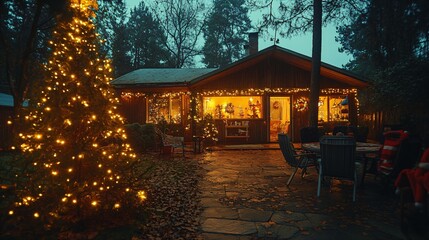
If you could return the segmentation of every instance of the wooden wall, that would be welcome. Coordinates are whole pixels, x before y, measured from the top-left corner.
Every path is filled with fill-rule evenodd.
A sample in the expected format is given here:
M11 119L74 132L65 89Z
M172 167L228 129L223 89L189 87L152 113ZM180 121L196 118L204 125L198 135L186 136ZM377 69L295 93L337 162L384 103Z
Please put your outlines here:
M307 70L287 64L283 61L273 57L268 56L260 62L252 65L245 63L241 64L238 71L227 70L201 80L194 85L190 86L189 91L198 92L217 90L239 90L274 88L309 88L310 85L311 73ZM250 120L249 130L250 136L247 141L242 139L236 141L254 143L268 142L269 124L268 95L263 96L264 115L263 119L254 120ZM134 98L122 98L122 111L128 123L138 122L139 123L145 123L146 119L146 102L144 97ZM299 128L308 126L308 114L302 113L296 113L292 113L292 119L294 126L290 133L296 141L299 141ZM320 85L321 89L328 88L345 88L349 89L354 88L347 84L331 79L322 76ZM352 124L357 123L357 111L353 97L349 95L350 105L350 109L349 117ZM187 116L190 106L188 97L183 97L183 127L187 126ZM223 121L216 121L219 131L220 142L233 142L237 140L224 139L224 125ZM299 96L304 96L308 97L309 92L301 92L297 94L274 94L272 95L292 96L292 102ZM192 132L188 131L185 134L188 140L192 138ZM165 92L171 92L172 89L165 88ZM159 87L158 91L163 91ZM145 88L140 91L144 92Z
M141 124L146 123L146 106L147 106L145 97L122 97L121 100L121 104L119 108L122 115L126 118L126 122L129 123L139 123Z
M219 74L218 78L211 79L205 83L196 88L199 90L246 89L253 88L257 89L272 88L309 88L311 76L310 72L290 65L286 65L281 61L271 58L267 58L261 63L255 66L248 66L248 67L229 75L225 75ZM322 76L320 85L322 89L325 88L352 88L348 85Z

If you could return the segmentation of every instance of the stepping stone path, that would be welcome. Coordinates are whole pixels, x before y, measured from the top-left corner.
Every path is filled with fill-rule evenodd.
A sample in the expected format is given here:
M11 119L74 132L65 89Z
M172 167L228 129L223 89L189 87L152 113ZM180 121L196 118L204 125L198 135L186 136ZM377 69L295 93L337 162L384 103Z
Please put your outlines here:
M373 193L369 188L370 184L366 184L363 190L358 189L357 202L352 203L352 185L343 183L330 189L324 186L320 199L316 198L317 180L317 174L315 169L308 169L309 175L302 179L299 171L289 188L285 185L292 170L285 162L279 150L247 150L245 151L216 151L202 154L202 164L206 172L204 180L200 183L202 212L200 221L201 225L201 239L328 239L384 239L389 240L404 239L399 227L399 214L387 208L396 206L396 201L393 197L388 199L378 192ZM383 204L384 208L378 208L377 204Z

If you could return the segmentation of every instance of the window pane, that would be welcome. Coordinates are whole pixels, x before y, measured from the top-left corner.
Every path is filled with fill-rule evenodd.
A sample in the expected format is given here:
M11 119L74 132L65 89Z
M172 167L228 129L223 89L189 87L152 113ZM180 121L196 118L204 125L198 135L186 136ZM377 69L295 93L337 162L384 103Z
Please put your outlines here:
M215 119L221 119L232 118L241 119L262 118L262 111L263 113L262 104L262 100L261 96L228 96L224 97L203 97L203 104L204 114L209 114L213 115Z
M181 121L181 98L179 97L174 98L164 97L157 97L153 98L149 98L148 103L148 118L147 122L154 123L158 123L161 119L165 119L167 122L180 123Z
M349 114L348 100L346 96L338 96L336 97L330 97L329 101L330 121L348 121L348 112Z
M325 122L328 121L328 97L326 96L322 96L320 97L319 98L318 107L318 111L319 123Z
M181 121L181 98L179 97L175 98L172 98L171 101L171 112L170 116L171 118L171 122L176 123L180 123Z

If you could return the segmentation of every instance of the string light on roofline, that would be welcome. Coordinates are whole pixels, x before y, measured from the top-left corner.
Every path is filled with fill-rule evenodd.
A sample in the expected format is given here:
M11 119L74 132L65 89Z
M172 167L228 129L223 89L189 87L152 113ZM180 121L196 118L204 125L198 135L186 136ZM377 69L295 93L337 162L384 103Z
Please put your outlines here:
M162 93L147 93L132 91L123 91L120 96L124 99L130 99L134 97L155 98L159 97L162 98L166 98L168 97L173 98L181 96L190 96L189 101L191 103L195 102L196 108L196 115L193 116L192 117L190 111L188 115L188 120L192 119L198 122L202 120L199 113L202 106L201 98L204 96L248 96L255 95L259 96L267 94L290 94L309 93L311 89L307 88L251 88L247 89L223 90L210 90L193 92L189 91L170 92ZM357 105L357 112L359 116L359 102L357 98L357 94L358 90L355 88L328 88L326 89L321 89L321 94L326 95L347 95L352 94ZM186 126L185 130L190 130L189 126Z
M200 92L196 92L196 95L201 96L238 96L261 95L273 93L293 94L303 92L310 92L310 88L266 88L262 89L248 88L250 89L222 90L209 90ZM151 93L133 92L129 92L125 91L121 93L121 98L144 97L176 97L186 95L190 95L193 93L189 91L172 92L162 93ZM321 89L321 94L344 94L342 95L351 94L356 94L358 89L352 88L353 89L335 88L329 88L327 89Z

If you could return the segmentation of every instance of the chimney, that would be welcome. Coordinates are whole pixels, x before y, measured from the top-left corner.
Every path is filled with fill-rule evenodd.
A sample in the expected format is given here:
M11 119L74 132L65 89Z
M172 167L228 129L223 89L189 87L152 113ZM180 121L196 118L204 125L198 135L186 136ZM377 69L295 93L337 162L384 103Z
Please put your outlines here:
M258 52L258 32L252 32L250 33L249 34L249 42L247 48L248 55L250 55L254 54Z

